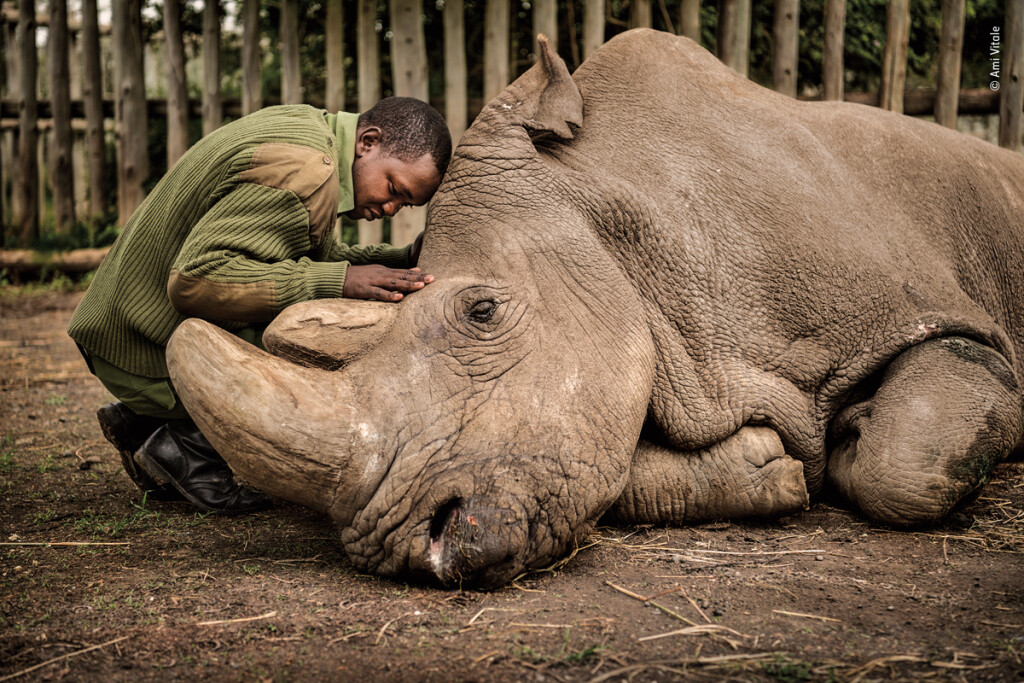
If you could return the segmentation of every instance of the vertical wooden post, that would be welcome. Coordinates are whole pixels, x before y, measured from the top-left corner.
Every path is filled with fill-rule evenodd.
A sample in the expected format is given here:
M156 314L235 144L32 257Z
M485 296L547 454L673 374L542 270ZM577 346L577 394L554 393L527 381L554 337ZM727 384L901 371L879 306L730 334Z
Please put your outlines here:
M1006 33L1002 42L1004 51L1000 65L1000 110L999 145L1020 153L1022 144L1022 113L1024 113L1024 0L1006 0Z
M936 96L934 108L934 116L938 124L955 129L957 118L965 19L965 0L942 0L941 37L939 47L939 59Z
M326 68L325 105L328 110L333 112L344 111L345 107L344 45L344 28L343 5L342 0L327 0L326 33Z
M184 48L181 24L182 6L181 0L164 0L164 40L166 56L167 100L167 164L168 170L186 152L189 146L188 120L189 116L189 107L185 68Z
M889 0L887 13L886 40L883 58L880 93L880 107L898 113L903 113L903 97L906 78L907 54L910 27L909 0Z
M604 43L605 33L605 0L583 0L583 55L585 59Z
M653 24L652 21L653 13L651 0L631 0L630 5L630 9L629 28L651 28Z
M779 92L795 98L797 94L799 9L799 0L776 0L773 30L773 88Z
M567 25L567 29L569 44L569 50L571 59L570 70L577 68L582 62L578 31L576 27L575 6L575 0L568 0L566 6L566 11L565 22Z
M510 7L509 0L487 0L485 12L484 39L484 80L483 97L485 104L502 91L509 82L510 72Z
M204 81L202 103L203 136L208 135L219 127L223 121L220 87L220 32L221 10L219 0L206 0L203 17L203 40L202 44Z
M720 0L719 5L718 30L718 50L720 60L735 71L747 77L749 66L749 51L751 20L751 7L750 0Z
M141 0L113 0L114 59L116 80L115 110L117 123L119 223L123 227L145 197L143 186L149 172L147 143L148 131L145 92L143 47L141 25Z
M92 218L103 214L106 208L107 196L105 181L106 145L102 104L103 93L97 8L97 0L82 0L83 85L83 96L86 119L86 135L88 151L89 213Z
M844 45L846 0L826 0L825 6L824 25L825 34L824 39L822 68L823 100L844 100Z
M14 200L15 220L21 246L29 246L39 235L38 199L39 195L37 151L37 66L35 0L20 0L17 38L20 67L19 71L21 96L19 111L18 160L14 183Z
M464 0L446 0L444 11L445 115L454 146L457 145L462 133L466 130L468 118L467 69L465 38L465 23Z
M301 78L299 60L298 22L299 9L297 0L281 0L281 21L280 25L281 45L282 102L286 104L302 103Z
M680 34L700 43L700 22L701 0L682 0L680 4L679 21L679 28Z
M73 144L71 125L71 108L69 46L67 0L49 0L49 37L48 41L53 132L53 152L50 157L50 175L54 193L55 230L62 235L70 233L75 224L74 184L72 160Z
M242 12L243 16L242 73L242 111L243 115L249 114L262 108L262 62L260 46L259 20L260 14L260 0L243 0Z
M75 126L72 119L72 138L73 142L72 161L72 173L74 180L74 201L76 220L81 221L89 215L87 192L87 151L84 130L81 126ZM70 93L72 102L83 99L82 85L82 70L81 66L83 57L82 34L80 29L72 33L69 45L71 51L70 66Z
M547 37L552 50L557 52L558 40L557 0L533 0L532 4L533 22L533 54L539 58L537 35L542 34Z
M360 111L365 111L372 107L381 97L379 50L379 38L376 30L377 12L376 0L359 0L357 22L357 55L359 106ZM382 239L382 221L368 221L360 219L358 223L358 239L361 244L379 243Z
M422 4L420 0L390 0L389 6L393 37L391 41L391 57L394 91L396 96L412 97L426 102L429 98L426 46L423 23L421 18ZM391 243L396 246L403 246L412 242L425 225L426 207L405 207L391 219Z

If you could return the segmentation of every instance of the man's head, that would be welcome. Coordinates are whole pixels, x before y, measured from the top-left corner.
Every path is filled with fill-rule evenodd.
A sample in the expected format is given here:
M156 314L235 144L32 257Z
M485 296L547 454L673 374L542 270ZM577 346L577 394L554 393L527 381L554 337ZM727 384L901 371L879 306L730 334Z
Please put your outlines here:
M352 218L374 219L393 215L404 205L423 205L435 194L450 160L452 149L450 133L442 116L429 105L413 98L391 97L382 100L358 118L352 177L355 206L347 215Z

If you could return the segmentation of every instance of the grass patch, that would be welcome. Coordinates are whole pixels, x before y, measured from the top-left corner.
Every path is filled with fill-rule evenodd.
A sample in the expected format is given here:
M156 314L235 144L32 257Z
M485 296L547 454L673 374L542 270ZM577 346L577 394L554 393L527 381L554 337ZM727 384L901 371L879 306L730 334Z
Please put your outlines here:
M7 474L11 473L14 469L14 465L15 443L13 433L8 433L0 439L0 472Z

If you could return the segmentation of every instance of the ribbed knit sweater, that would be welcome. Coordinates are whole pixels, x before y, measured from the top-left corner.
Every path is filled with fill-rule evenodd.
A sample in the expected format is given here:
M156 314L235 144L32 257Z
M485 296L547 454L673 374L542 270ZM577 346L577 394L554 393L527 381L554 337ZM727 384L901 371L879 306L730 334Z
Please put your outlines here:
M392 267L408 267L409 249L388 246L350 247L334 242L333 229L338 213L351 208L356 114L329 114L306 105L269 107L222 127L193 146L161 180L123 228L70 321L68 334L89 352L130 373L147 377L168 377L164 348L173 330L188 316L203 317L229 330L271 320L283 308L300 301L341 296L348 264L376 263Z

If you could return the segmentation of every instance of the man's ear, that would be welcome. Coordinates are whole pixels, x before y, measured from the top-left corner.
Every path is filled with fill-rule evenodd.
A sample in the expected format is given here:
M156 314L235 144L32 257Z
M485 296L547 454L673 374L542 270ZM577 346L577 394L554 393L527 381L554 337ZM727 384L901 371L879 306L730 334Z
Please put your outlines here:
M563 60L552 50L546 37L538 35L538 61L525 73L492 102L490 106L507 112L507 118L525 127L532 134L552 133L563 139L573 139L568 123L578 127L583 125L583 102L582 97Z
M379 145L382 137L382 132L380 128L376 126L368 126L357 131L355 147L355 154L357 158L363 156Z

